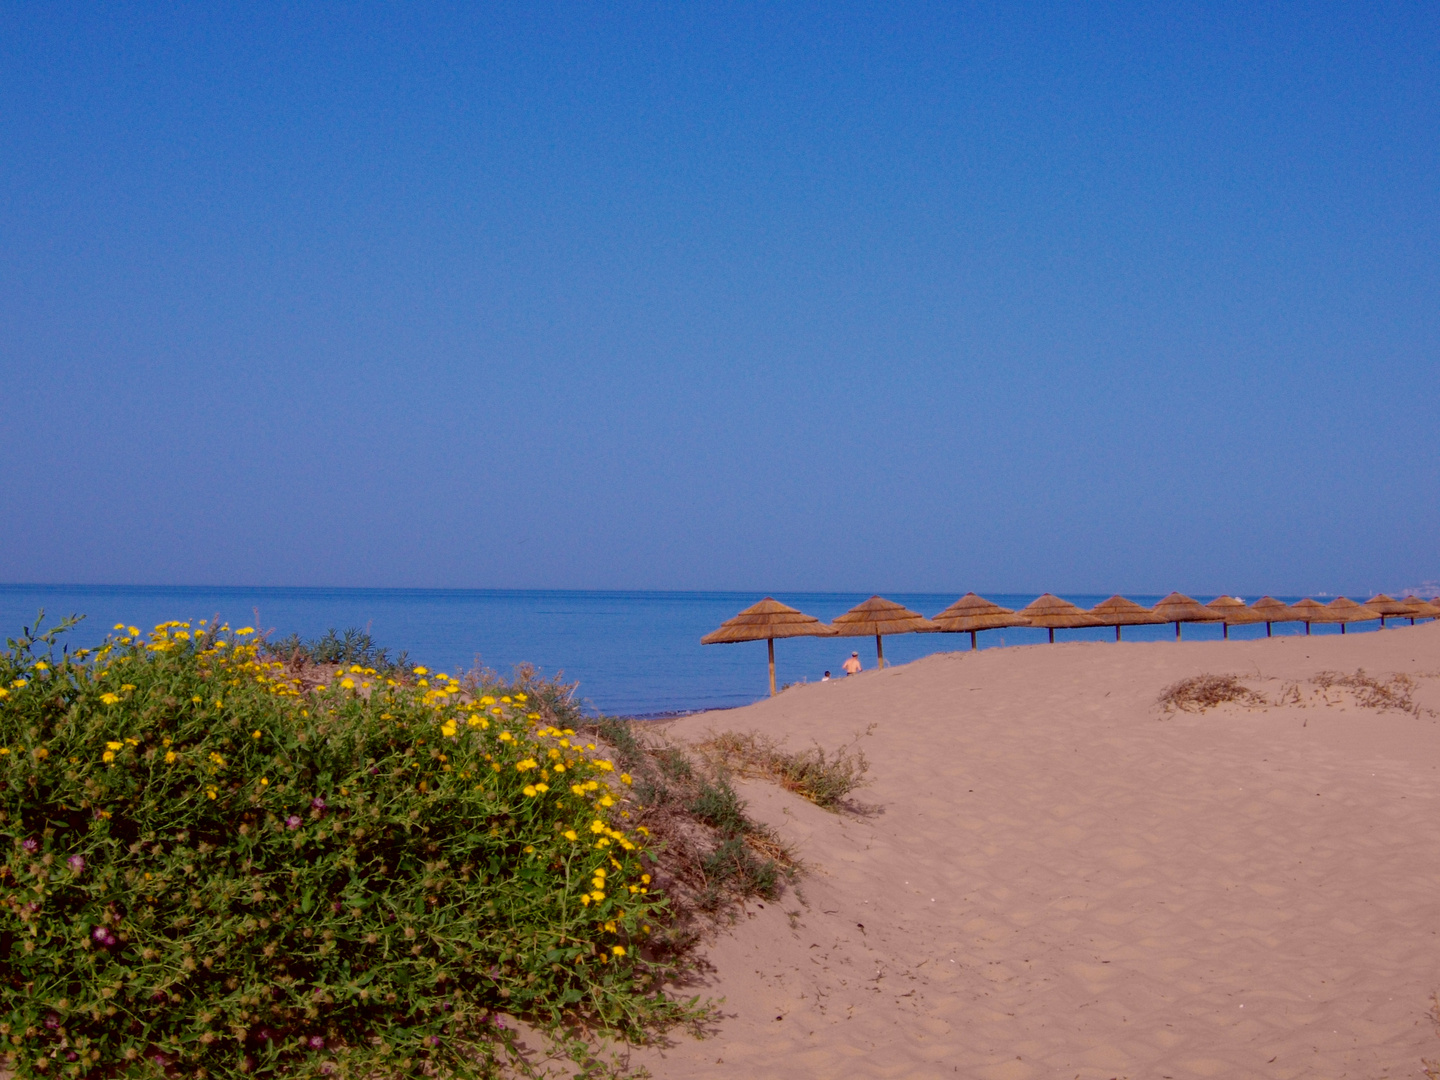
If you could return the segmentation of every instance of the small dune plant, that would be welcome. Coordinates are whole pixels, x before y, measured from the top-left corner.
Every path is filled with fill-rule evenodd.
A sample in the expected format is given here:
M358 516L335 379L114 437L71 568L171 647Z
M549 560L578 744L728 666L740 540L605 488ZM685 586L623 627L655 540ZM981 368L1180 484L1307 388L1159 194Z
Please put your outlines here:
M122 625L95 651L57 652L57 633L27 632L0 655L0 1045L4 1066L16 1077L143 1075L179 1077L484 1075L511 1059L513 1016L555 1034L598 1030L634 1039L695 1012L658 991L662 970L644 960L647 937L667 913L651 882L646 829L629 818L628 776L580 737L541 713L525 693L469 695L451 675L350 665L317 689L307 689L279 662L266 659L250 628L169 622L148 633Z
M1250 706L1260 706L1266 703L1264 697L1244 684L1237 675L1229 674L1219 675L1208 673L1180 680L1166 687L1156 699L1164 712L1178 711L1200 713L1223 704L1234 702Z

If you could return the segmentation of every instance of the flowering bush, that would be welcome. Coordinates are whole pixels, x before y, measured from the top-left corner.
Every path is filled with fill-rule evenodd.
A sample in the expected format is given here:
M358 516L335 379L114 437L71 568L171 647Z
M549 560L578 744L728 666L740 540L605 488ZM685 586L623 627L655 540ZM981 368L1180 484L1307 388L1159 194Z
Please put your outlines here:
M532 708L524 693L468 696L454 678L418 667L402 680L353 665L311 693L260 656L249 628L171 622L146 635L123 625L96 651L55 656L55 632L12 640L0 659L0 1033L7 1064L20 1076L151 1071L198 1076L371 1072L375 1069L484 1072L506 1045L502 1010L554 1027L570 1017L632 1035L685 1012L655 991L655 975L635 952L662 909L642 859L643 827L628 828L628 776Z

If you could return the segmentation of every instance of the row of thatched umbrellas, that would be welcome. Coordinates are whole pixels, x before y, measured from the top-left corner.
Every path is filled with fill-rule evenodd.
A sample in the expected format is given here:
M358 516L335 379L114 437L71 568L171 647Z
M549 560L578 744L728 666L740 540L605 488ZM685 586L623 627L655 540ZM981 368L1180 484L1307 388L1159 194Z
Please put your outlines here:
M1223 596L1204 604L1175 591L1150 608L1117 595L1087 610L1047 593L1016 612L969 593L931 619L876 595L827 624L768 597L731 618L700 640L704 644L768 641L770 692L776 694L774 639L803 636L875 636L878 666L884 667L883 638L894 633L969 632L972 650L977 647L977 632L1008 627L1045 627L1053 644L1056 629L1114 626L1117 642L1123 626L1175 623L1176 640L1181 639L1181 625L1188 622L1222 622L1225 639L1231 625L1265 623L1268 637L1274 623L1305 622L1307 635L1312 623L1338 623L1343 634L1348 623L1397 618L1440 618L1440 599L1429 602L1413 595L1398 601L1381 593L1362 604L1341 596L1326 605L1309 598L1290 605L1266 596L1248 605L1237 597Z

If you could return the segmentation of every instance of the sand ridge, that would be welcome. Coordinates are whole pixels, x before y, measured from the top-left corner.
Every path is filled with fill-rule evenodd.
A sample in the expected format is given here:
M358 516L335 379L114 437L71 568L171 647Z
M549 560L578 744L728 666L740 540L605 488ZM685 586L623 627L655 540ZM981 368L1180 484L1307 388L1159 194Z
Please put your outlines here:
M664 1080L694 1076L1267 1077L1415 1076L1440 1044L1427 1010L1440 981L1440 724L1429 710L1440 710L1440 625L1247 642L1062 644L946 654L843 681L799 687L744 710L688 718L670 727L676 737L699 739L709 730L763 730L797 745L837 746L876 724L864 743L874 782L858 794L866 812L834 816L759 780L741 785L754 815L774 826L812 868L799 887L775 904L755 905L706 951L711 970L694 990L725 1001L713 1036L635 1052L633 1060ZM1202 672L1236 672L1263 688L1303 682L1321 670L1414 674L1421 715L1358 708L1341 695L1307 705L1162 716L1153 702L1166 684Z

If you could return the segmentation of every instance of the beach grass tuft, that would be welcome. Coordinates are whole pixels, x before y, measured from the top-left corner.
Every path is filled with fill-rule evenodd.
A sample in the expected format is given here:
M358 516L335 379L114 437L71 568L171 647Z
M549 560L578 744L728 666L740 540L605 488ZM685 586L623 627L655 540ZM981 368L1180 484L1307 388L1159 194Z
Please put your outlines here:
M1417 685L1412 677L1404 674L1395 674L1383 679L1370 676L1362 669L1358 669L1354 674L1344 675L1331 671L1323 671L1312 677L1311 681L1323 691L1336 687L1348 690L1353 694L1359 706L1383 711L1394 710L1409 712L1418 711L1412 695Z
M772 738L755 732L727 732L713 735L701 745L701 750L720 766L741 774L767 778L821 807L832 811L842 807L847 796L865 784L869 765L864 753L858 746L860 739L871 733L867 731L835 751L828 752L818 744L808 750L794 751L786 749Z
M1177 681L1164 689L1156 701L1166 711L1176 711L1198 713L1225 703L1236 702L1247 705L1265 705L1265 699L1242 682L1238 676L1231 674L1202 674Z

